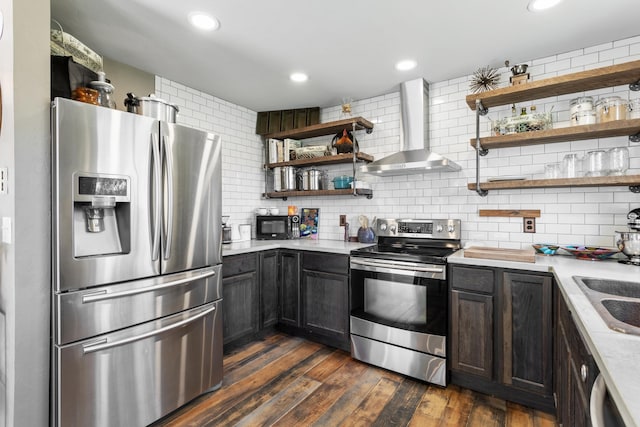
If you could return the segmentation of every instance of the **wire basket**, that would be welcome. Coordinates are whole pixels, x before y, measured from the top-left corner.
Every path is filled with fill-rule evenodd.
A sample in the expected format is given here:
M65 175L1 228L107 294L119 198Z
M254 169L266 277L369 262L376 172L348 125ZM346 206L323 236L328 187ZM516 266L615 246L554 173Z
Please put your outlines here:
M329 146L324 145L320 146L308 146L304 147L296 148L291 151L295 154L295 159L309 159L331 155L331 150Z
M50 45L51 55L60 56L72 56L74 61L88 68L96 73L103 70L103 58L73 36L63 31L62 26L57 21L52 20L59 29L50 29Z
M494 135L503 135L519 133L552 129L553 127L551 111L546 113L537 113L508 117L497 120L491 121L491 130Z

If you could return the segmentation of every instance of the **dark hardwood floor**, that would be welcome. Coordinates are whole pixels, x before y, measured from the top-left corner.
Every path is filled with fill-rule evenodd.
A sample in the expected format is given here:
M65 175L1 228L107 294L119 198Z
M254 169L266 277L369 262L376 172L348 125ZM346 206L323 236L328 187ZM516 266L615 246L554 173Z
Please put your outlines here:
M299 338L277 333L238 349L224 358L224 380L221 389L200 397L156 423L153 427L212 426L489 426L513 426L550 427L556 425L555 418L551 415L451 385L445 388L413 380L403 376L356 361L347 353Z

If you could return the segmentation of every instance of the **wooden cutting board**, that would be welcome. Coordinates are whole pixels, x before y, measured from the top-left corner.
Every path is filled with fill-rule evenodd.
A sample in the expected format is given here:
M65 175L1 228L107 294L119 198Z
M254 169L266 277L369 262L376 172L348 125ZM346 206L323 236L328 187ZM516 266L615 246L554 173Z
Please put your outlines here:
M468 248L464 249L464 257L501 260L509 261L513 261L535 263L535 251L532 249L514 249L490 247L479 247L473 246Z

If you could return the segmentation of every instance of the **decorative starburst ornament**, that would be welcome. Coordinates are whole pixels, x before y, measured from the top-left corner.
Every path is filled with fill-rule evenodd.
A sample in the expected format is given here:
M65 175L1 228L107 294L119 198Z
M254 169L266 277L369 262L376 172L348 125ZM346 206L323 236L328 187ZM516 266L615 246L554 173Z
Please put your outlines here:
M475 71L471 80L470 88L473 93L478 93L490 90L496 89L500 79L500 75L498 74L498 70L488 66L482 67Z

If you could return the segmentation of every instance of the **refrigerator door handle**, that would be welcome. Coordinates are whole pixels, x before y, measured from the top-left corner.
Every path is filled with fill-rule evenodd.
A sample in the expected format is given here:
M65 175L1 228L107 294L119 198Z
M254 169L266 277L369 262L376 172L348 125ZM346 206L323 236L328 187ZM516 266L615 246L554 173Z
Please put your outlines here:
M124 345L147 338L164 333L171 330L175 329L190 323L208 315L216 309L215 304L212 307L198 314L165 327L116 341L110 343L106 338L87 344L83 345L83 354L86 354L100 351Z
M192 282L214 276L216 274L215 270L209 270L198 274L180 279L145 287L117 292L108 293L107 290L103 290L96 292L86 294L82 296L82 303L91 303L106 300L119 298L133 295L155 291Z
M171 156L171 150L167 148L166 135L165 137L166 132L163 132L162 141L162 145L164 154L163 159L166 170L166 198L167 196L166 205L168 205L166 223L166 233L164 241L165 243L164 254L163 256L165 260L169 259L171 253L173 222L173 208L174 204L173 185L173 159Z
M149 196L156 200L152 208L153 222L152 227L153 231L152 240L152 261L157 261L159 257L160 247L161 222L162 208L162 192L161 163L158 137L158 133L152 133L151 137L152 157L153 171L152 187L153 194Z

